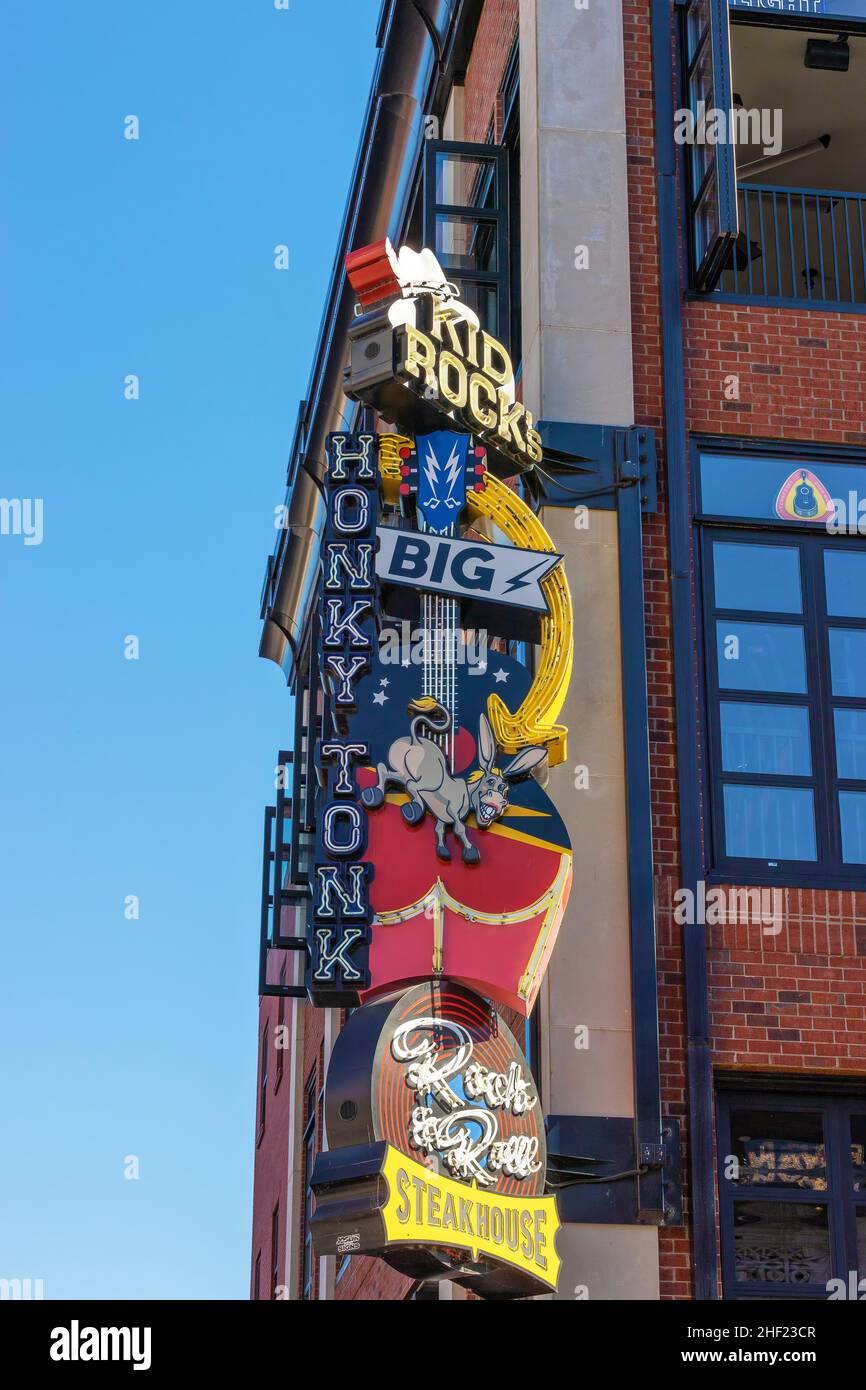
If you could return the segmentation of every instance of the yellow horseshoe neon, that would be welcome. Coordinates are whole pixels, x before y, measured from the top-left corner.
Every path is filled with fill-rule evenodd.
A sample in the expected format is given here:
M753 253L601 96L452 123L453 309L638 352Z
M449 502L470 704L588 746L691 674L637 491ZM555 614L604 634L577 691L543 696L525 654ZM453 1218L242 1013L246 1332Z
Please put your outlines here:
M567 582L561 564L541 582L550 613L541 619L540 653L536 674L528 694L514 715L496 693L488 696L488 715L501 750L513 754L528 746L546 745L550 766L562 763L567 755L567 728L556 723L565 700L571 678L573 658L573 611ZM540 551L555 551L555 547L540 521L521 497L501 480L488 473L486 489L468 494L469 519L488 518L518 547ZM379 468L386 502L397 504L400 479L400 449L414 444L409 437L393 434L379 435Z

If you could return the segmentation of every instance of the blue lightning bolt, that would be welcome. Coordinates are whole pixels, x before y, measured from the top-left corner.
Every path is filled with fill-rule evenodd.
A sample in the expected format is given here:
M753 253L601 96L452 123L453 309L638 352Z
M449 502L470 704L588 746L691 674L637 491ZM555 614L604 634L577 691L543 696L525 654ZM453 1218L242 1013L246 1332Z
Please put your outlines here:
M548 566L550 562L547 557L507 581L505 593L511 593L528 586L528 578L538 570Z

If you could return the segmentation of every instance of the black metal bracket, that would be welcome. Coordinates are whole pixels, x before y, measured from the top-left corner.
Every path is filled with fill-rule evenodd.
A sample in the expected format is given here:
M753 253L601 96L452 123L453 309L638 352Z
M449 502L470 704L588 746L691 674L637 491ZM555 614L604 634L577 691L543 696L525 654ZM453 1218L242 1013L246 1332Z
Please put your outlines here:
M538 424L544 451L543 459L531 476L539 501L545 505L564 506L585 505L595 509L612 510L616 508L618 490L639 485L642 511L657 511L657 484L655 438L653 429L641 426L624 427L544 420Z
M587 1117L552 1115L547 1118L548 1186L556 1194L561 1221L574 1224L643 1224L677 1226L683 1222L678 1120L664 1118L658 1143L637 1143L634 1119L623 1117ZM641 1211L640 1180L655 1170L662 1181L663 1205L661 1213ZM588 1158L586 1154L605 1156Z

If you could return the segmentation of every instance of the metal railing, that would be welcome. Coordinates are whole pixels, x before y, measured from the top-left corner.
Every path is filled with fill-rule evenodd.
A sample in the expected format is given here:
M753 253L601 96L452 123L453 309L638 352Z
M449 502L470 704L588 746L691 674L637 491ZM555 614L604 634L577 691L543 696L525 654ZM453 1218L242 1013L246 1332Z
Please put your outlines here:
M733 245L718 286L721 292L745 296L843 307L866 306L866 194L750 184L738 186L739 238Z

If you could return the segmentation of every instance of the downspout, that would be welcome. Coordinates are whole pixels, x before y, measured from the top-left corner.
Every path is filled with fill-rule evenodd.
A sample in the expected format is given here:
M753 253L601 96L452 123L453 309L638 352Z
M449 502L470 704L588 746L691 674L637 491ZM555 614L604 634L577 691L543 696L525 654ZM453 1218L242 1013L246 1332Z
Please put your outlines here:
M383 11L379 38L381 54L374 79L324 310L310 382L290 462L286 499L286 520L270 562L262 603L263 629L259 654L280 664L290 680L312 606L324 510L320 482L327 433L350 428L354 407L342 390L348 328L353 320L355 296L345 277L344 256L354 246L370 243L389 235L396 236L404 214L423 137L425 106L439 59L431 35L431 26L441 35L448 31L456 0L418 0L418 4L397 0Z
M672 72L671 51L676 28L671 22L675 12L669 0L652 0L652 49L654 78L656 187L657 191L664 402L664 423L668 508L677 750L681 885L695 893L703 870L698 810L697 707L694 688L692 628L691 541L687 435L683 389L684 375L676 148L674 140L674 93L679 90L679 58ZM718 1300L713 1139L713 1091L706 944L703 926L683 926L683 960L686 1005L690 1204L693 1253L693 1293L696 1300Z

